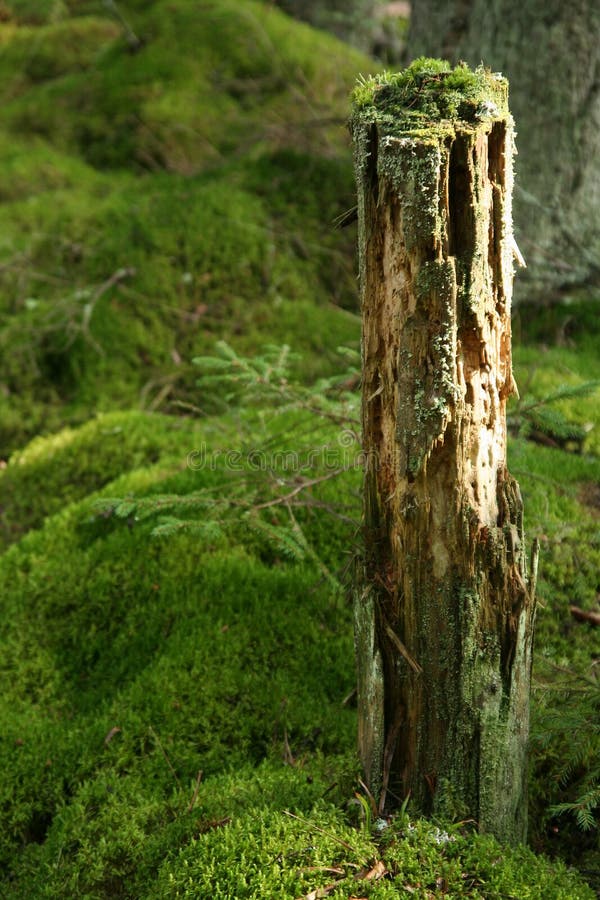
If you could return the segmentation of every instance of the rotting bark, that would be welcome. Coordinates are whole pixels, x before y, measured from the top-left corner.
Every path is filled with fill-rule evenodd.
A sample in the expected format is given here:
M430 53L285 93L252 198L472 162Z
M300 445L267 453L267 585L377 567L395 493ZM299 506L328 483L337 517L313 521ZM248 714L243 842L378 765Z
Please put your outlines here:
M474 818L482 829L510 842L526 838L528 709L534 612L535 562L528 582L519 487L506 468L506 399L515 389L512 373L510 318L514 245L511 216L513 124L507 107L507 81L486 71L452 70L437 61L421 61L402 74L357 87L352 121L358 189L359 249L363 328L363 416L365 552L363 578L356 595L355 620L358 672L359 747L367 783L384 811L408 795L421 812Z

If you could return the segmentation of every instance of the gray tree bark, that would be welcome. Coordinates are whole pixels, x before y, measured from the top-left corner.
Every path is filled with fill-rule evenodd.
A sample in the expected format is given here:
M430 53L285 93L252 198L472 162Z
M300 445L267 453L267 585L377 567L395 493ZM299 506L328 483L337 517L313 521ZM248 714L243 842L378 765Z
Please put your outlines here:
M526 828L528 709L534 610L534 579L527 578L520 492L506 465L506 400L514 388L511 364L510 316L514 248L511 213L513 132L506 102L506 82L491 75L441 72L436 65L396 83L375 82L358 94L352 119L358 188L359 250L363 331L363 445L365 456L365 561L355 605L360 752L368 786L383 808L409 795L418 810L475 819L481 828L507 841L524 840Z
M413 0L408 48L409 57L440 56L451 61L464 60L472 65L483 64L506 75L511 83L511 106L518 125L517 187L515 191L515 233L529 267L520 278L516 297L550 301L565 291L600 283L600 85L600 4L595 0L525 0Z
M381 0L276 0L277 5L287 13L316 27L330 31L341 39L353 44L366 52L370 52L375 24L375 8L381 4Z

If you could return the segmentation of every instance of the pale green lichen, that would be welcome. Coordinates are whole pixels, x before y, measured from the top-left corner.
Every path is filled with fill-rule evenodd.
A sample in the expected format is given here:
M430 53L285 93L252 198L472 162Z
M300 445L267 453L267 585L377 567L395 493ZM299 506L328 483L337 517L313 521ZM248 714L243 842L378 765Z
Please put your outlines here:
M403 201L403 228L406 247L409 251L419 243L433 236L439 240L441 233L441 223L439 215L438 178L441 162L441 151L437 140L417 140L413 138L399 138L386 134L380 140L378 150L378 173L388 178Z
M407 322L402 333L399 357L404 363L401 372L402 383L398 415L398 435L401 448L406 446L406 457L401 463L410 474L416 475L429 455L437 439L443 434L453 405L457 399L454 372L456 330L455 325L454 299L456 294L456 282L453 261L449 260L425 262L418 271L415 278L415 290L417 301L417 315L414 321ZM432 297L434 297L435 318L439 318L439 326L431 329L429 345L430 367L424 381L418 378L418 368L410 364L411 351L414 339L414 329L421 328L419 308L422 304L424 312L431 308Z

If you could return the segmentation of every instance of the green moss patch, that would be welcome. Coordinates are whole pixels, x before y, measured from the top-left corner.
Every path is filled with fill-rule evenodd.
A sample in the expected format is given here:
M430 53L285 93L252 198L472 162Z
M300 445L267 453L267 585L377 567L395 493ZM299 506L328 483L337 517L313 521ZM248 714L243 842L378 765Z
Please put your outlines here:
M306 127L307 121L343 116L342 105L356 71L367 62L362 55L258 2L221 0L195 8L186 3L118 4L122 19L106 10L103 18L70 17L34 28L4 26L6 66L17 75L0 119L19 133L39 134L81 156L95 166L192 172L223 162L223 155L261 146L300 146L318 152L328 145L337 152L344 140L340 126ZM132 48L131 35L139 42Z
M306 352L306 379L328 370L330 332L338 332L340 342L358 337L358 324L337 308L356 308L352 236L332 229L332 220L352 204L353 186L346 123L347 93L357 69L370 65L361 55L260 3L221 1L192 8L189 3L117 4L122 18L108 9L92 18L87 4L53 4L30 16L27 4L13 4L0 28L3 101L0 113L0 197L4 202L0 211L0 350L7 363L0 378L1 459L38 432L85 421L91 412L134 407L166 411L174 401L192 402L193 376L187 362L224 335L243 349L254 349L268 330L274 340L287 340ZM132 49L129 31L139 36L140 45Z
M507 895L528 898L550 897L565 900L583 900L594 895L563 867L552 867L527 850L506 850L491 839L471 836L467 838L422 821L400 825L394 822L380 842L351 828L338 811L320 804L313 807L309 816L298 819L265 810L194 840L174 860L162 866L155 896L197 898L206 895L225 900L232 897L256 900L271 896L287 898L330 896L337 898L366 897L387 900L405 894L423 899L435 896L499 899Z
M419 58L403 71L395 73L384 73L360 79L353 93L354 116L358 121L378 123L388 135L427 138L428 131L433 139L445 122L448 129L450 121L460 121L463 128L484 118L500 118L508 116L508 84L505 78L481 67L472 71L463 62L453 69L447 62L437 59Z
M6 205L0 216L7 229L6 267L0 274L3 325L0 341L7 362L2 374L3 454L30 434L90 415L89 411L136 406L169 409L174 400L192 402L210 412L212 400L198 397L189 359L210 349L218 337L227 336L241 349L254 348L267 330L273 340L289 342L308 353L305 365L306 378L331 369L330 333L336 333L339 344L357 339L359 322L332 302L350 306L354 292L353 276L331 230L321 239L350 181L350 172L325 161L318 163L289 152L210 179L157 175L149 183L126 176L120 179L93 178L83 186L37 197L28 203ZM301 231L299 211L287 211L275 197L279 188L289 192L300 168L304 169L304 181L294 192L296 202L314 210L313 225ZM317 182L324 185L318 207L314 199Z
M98 496L135 498L213 490L215 499L231 495L239 476L220 465L189 469L184 459L203 439L216 449L262 440L270 450L285 449L290 434L321 446L332 427L289 413L267 422L230 416L191 424L137 413L103 416L81 428L33 442L3 473L17 495L36 496L45 470L49 492L62 501L62 508L0 557L2 606L0 681L2 852L6 896L164 897L299 897L339 880L333 897L393 897L407 885L423 898L435 890L466 897L592 897L575 875L524 850L506 850L490 840L401 817L377 839L364 815L360 829L348 803L356 789L355 714L346 699L355 685L350 609L323 574L343 568L352 539L352 525L314 509L297 509L298 519L317 556L290 563L258 532L235 526L213 536L174 531L168 539L151 538L152 521L132 510L120 523L94 504ZM356 477L327 481L315 501L357 515ZM44 501L33 509L32 526L55 508ZM377 862L387 872L380 880L364 877ZM76 471L77 487L70 487L69 471ZM132 470L111 482L116 469Z
M348 754L353 744L354 714L342 704L353 684L352 639L344 609L314 566L261 562L257 540L246 548L232 537L204 541L182 534L166 542L149 538L150 524L131 521L116 529L82 501L71 505L6 553L0 565L4 614L2 630L2 754L7 777L1 788L3 813L2 856L18 885L43 870L49 897L71 892L83 896L110 896L118 875L128 896L143 896L138 866L155 870L164 857L163 830L173 824L176 844L211 827L213 819L231 816L243 804L226 795L202 809L228 771L239 770L236 791L247 792L253 768L271 758L275 771L282 766L281 755L303 768L296 780L307 786L304 809L338 777L318 757ZM214 471L180 471L174 464L167 483L164 460L153 469L142 469L105 489L119 494L207 485L223 476ZM187 814L199 770L203 779L197 806ZM29 466L44 456L40 444L29 452ZM102 440L102 419L86 430ZM45 448L49 463L58 451L47 442ZM155 418L156 432L165 427Z
M0 546L12 543L29 530L40 526L45 518L109 483L125 471L146 466L172 455L174 464L185 465L185 448L195 446L194 429L183 420L178 421L147 413L115 413L102 416L79 429L67 429L45 438L37 438L22 451L12 457L8 466L0 472Z

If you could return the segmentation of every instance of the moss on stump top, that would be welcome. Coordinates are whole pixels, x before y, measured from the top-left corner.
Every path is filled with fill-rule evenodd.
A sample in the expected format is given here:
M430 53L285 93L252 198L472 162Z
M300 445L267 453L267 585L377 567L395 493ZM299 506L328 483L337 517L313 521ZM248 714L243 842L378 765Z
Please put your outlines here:
M484 119L493 120L508 117L508 81L500 74L480 66L473 70L462 62L453 69L448 62L437 59L419 58L406 69L396 73L386 72L360 79L352 94L352 125L376 124L387 134L411 137L439 136L440 132L454 131L458 124L462 130L475 129Z

